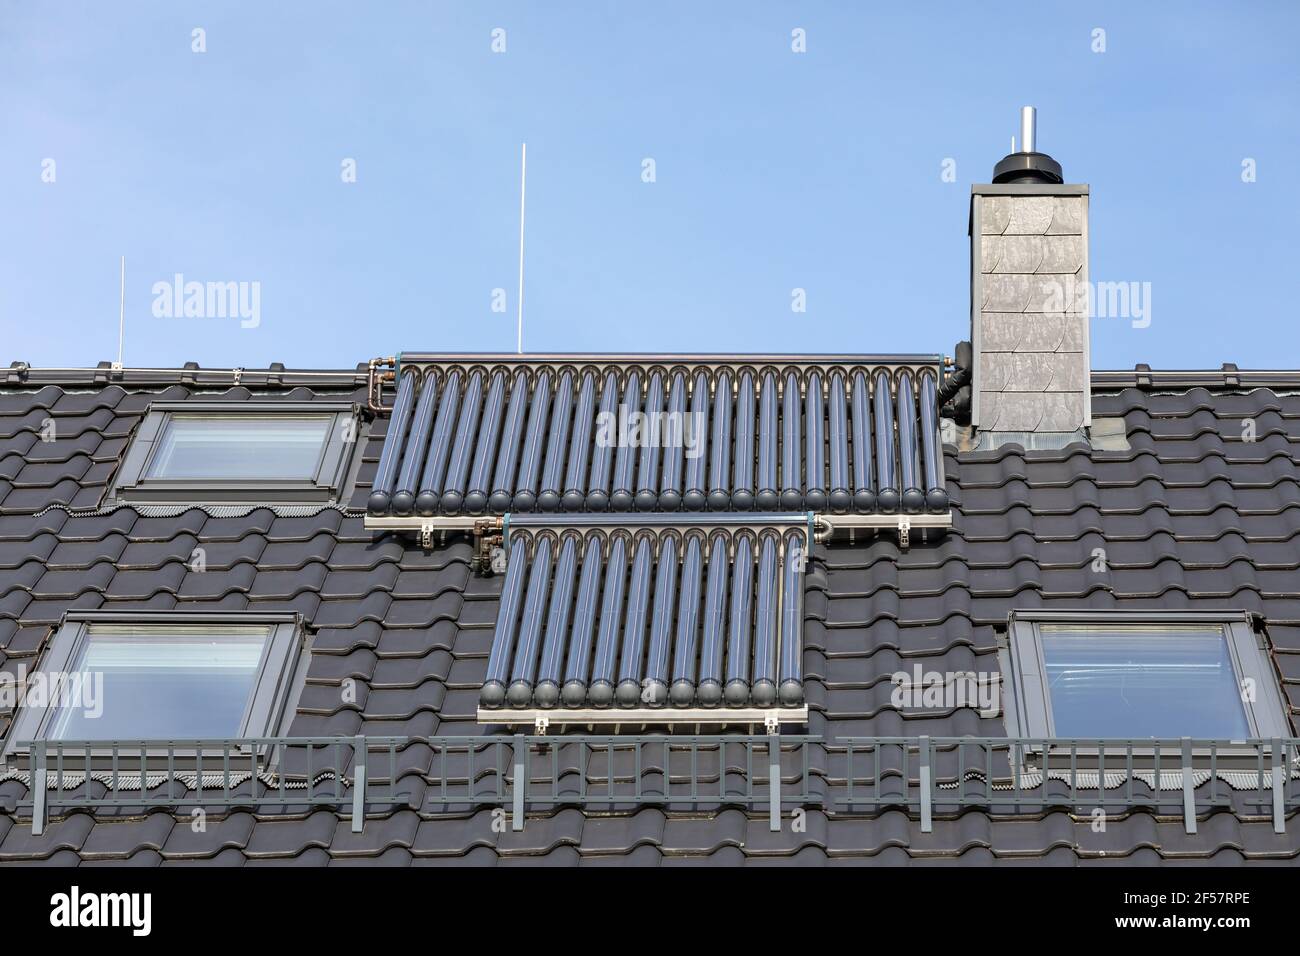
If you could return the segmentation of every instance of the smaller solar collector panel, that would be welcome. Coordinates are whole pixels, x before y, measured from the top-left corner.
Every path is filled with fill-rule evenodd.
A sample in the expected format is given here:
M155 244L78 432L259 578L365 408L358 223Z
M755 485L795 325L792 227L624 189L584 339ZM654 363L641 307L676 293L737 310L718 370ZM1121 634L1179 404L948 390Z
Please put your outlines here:
M803 575L807 557L805 540L797 531L786 534L782 581L780 646L779 699L782 706L793 707L803 704L802 668L803 654L802 632L804 588Z
M703 556L705 541L703 535L696 533L687 536L682 567L670 699L675 706L684 707L694 703L700 638Z
M574 593L577 585L576 570L580 536L575 533L566 533L562 538L556 562L539 668L533 698L539 707L555 707L560 700L565 644L573 611Z
M647 629L650 610L653 563L653 540L650 534L640 534L636 540L627 593L627 609L621 636L622 644L615 696L618 706L630 708L637 706L641 697Z
M775 706L777 699L777 653L779 620L778 613L779 587L778 553L781 537L774 531L765 531L760 536L758 552L756 596L754 610L754 639L752 676L750 695L755 706L764 707Z
M803 531L768 528L681 532L671 529L560 531L530 529L514 532L487 674L480 698L483 707L618 709L652 707L769 707L801 697Z

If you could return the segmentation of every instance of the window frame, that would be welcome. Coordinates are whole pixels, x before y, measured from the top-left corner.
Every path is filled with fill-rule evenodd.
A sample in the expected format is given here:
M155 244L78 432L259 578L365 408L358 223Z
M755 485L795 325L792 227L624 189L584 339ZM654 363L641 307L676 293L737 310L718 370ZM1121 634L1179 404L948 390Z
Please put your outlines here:
M362 438L358 405L350 402L186 402L151 402L133 435L108 496L111 503L136 503L159 504L201 501L216 504L271 503L328 503L341 501L357 457L354 453ZM306 413L332 417L312 479L239 478L194 478L172 479L151 477L147 474L168 425L178 416L215 416L232 418L301 417ZM345 439L351 419L352 441Z
M135 626L144 631L173 625L231 627L266 626L268 633L253 686L237 731L227 739L274 737L286 730L304 686L310 648L301 615L296 612L251 612L133 611L103 610L66 612L54 630L37 664L28 676L28 681L37 674L66 673L88 642L92 629L98 625ZM15 709L0 752L0 764L30 755L29 743L45 738L58 709L50 707L33 710L20 703ZM91 758L113 756L111 749L91 748ZM175 749L176 756L194 755L192 750ZM147 756L164 755L166 751L149 748ZM139 755L139 748L132 748L124 756ZM75 759L84 749L64 754Z
M1265 630L1255 614L1245 611L1072 611L1014 610L1009 614L1006 640L999 647L1000 664L1005 675L1003 710L1008 736L1034 739L1057 738L1040 631L1042 624L1103 628L1126 625L1220 625L1238 681L1253 680L1256 688L1255 701L1242 701L1251 740L1293 736L1269 654ZM1151 753L1153 748L1134 748L1134 753ZM1095 753L1095 748L1082 747L1077 753ZM1219 755L1235 752L1229 748L1219 747ZM1194 753L1209 755L1206 748L1194 748ZM1163 739L1133 735L1132 740ZM1242 753L1254 753L1249 747Z

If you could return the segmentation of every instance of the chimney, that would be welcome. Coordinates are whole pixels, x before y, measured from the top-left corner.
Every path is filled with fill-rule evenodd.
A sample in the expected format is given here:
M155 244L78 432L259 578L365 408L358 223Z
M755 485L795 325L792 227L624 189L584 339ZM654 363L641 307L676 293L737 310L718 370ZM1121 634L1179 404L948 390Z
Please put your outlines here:
M1014 441L1028 448L1056 448L1087 437L1084 430L1091 422L1088 329L1088 186L1064 184L1061 164L1037 149L1036 110L1031 106L1022 108L1019 147L996 164L991 185L973 185L970 209L973 371L971 419L978 436L978 449L988 449Z

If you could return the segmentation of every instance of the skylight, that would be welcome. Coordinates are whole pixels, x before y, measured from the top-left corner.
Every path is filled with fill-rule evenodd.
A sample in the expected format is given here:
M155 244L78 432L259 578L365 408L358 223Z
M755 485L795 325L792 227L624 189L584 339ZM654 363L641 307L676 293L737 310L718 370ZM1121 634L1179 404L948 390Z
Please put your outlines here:
M291 417L271 414L190 415L177 413L168 418L146 472L146 478L176 479L235 478L283 480L314 478L333 418L329 413Z
M340 500L352 465L359 423L351 403L274 403L186 402L153 404L133 437L111 495L118 501L151 502L181 501L214 504L237 502L307 502Z
M7 736L11 747L33 740L67 741L179 740L265 736L278 732L300 667L300 628L293 614L101 612L69 613L34 673L26 676L25 690L13 732Z
M1259 644L1259 636L1244 613L1083 613L1015 612L1012 616L1009 644L1011 683L1007 712L1009 729L1024 736L1039 737L1126 739L1130 738L1239 740L1289 734L1271 667Z

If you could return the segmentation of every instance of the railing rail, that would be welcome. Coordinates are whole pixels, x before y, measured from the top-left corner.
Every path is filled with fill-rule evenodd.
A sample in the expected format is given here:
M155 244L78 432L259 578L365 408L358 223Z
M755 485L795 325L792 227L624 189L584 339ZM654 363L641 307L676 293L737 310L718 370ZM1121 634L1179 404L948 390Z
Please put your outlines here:
M1284 833L1286 813L1300 807L1296 770L1300 765L1300 737L1244 740L937 737L821 737L774 735L518 735L283 737L187 740L39 741L19 745L30 787L17 806L31 813L34 834L42 832L51 811L215 808L291 812L327 806L349 815L353 832L361 832L366 815L408 806L426 812L468 812L488 806L500 809L514 830L523 829L527 813L569 806L614 812L652 805L672 810L707 811L728 807L767 812L770 829L778 831L785 808L819 808L842 815L898 808L915 815L928 833L936 815L951 816L971 807L1008 815L1059 809L1085 813L1139 810L1182 815L1187 832L1196 833L1198 815L1226 807L1272 819L1275 831Z

